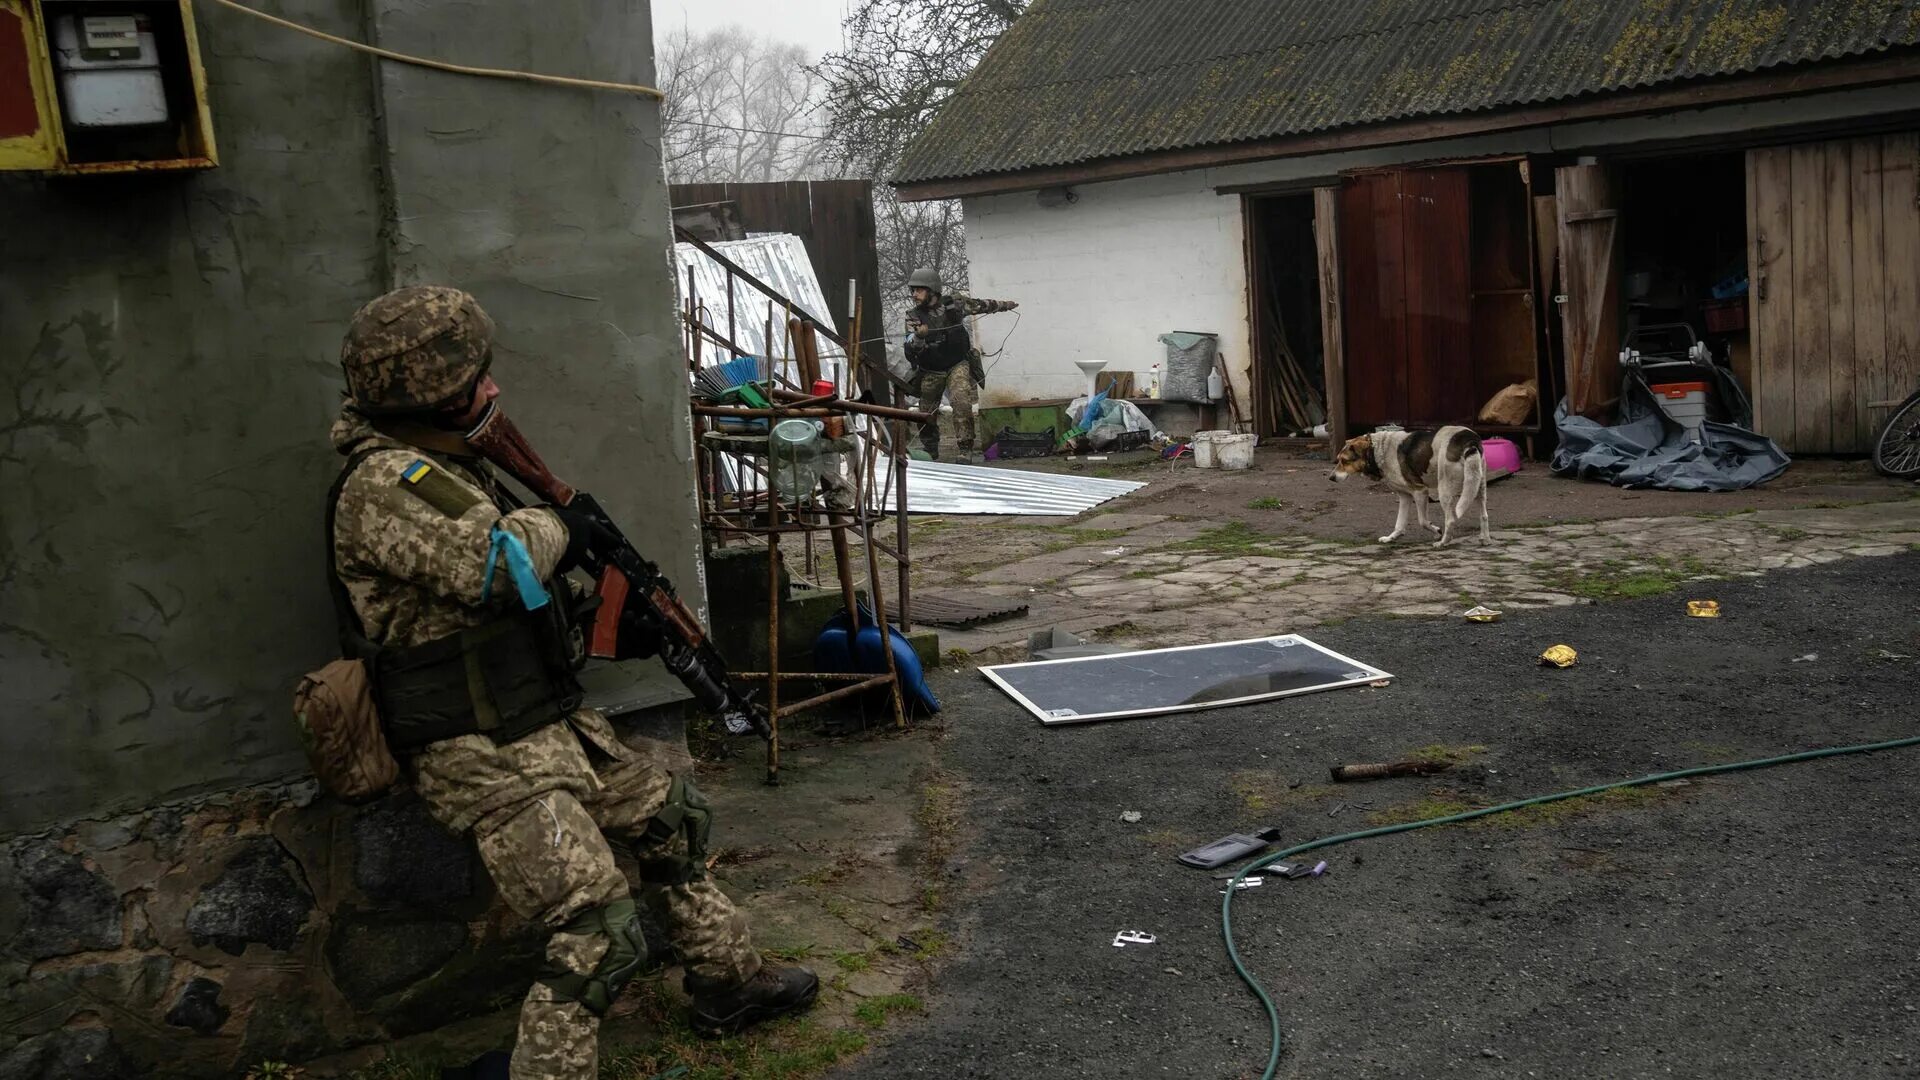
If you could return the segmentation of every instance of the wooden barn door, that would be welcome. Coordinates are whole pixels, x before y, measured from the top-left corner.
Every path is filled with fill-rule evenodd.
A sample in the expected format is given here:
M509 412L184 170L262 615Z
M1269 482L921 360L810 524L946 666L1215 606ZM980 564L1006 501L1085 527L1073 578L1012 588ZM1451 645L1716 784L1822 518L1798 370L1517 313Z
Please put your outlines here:
M1471 291L1468 270L1470 220L1467 175L1464 168L1443 167L1358 174L1343 178L1338 209L1342 308L1348 415L1355 424L1369 426L1391 421L1410 426L1430 426L1470 418L1475 408L1470 333Z
M1920 134L1906 133L1751 150L1747 156L1749 268L1755 428L1793 453L1866 453L1885 411L1868 407L1871 401L1904 397L1920 384L1920 173Z
M1562 311L1568 413L1611 423L1617 403L1620 383L1621 312L1620 294L1623 235L1616 196L1604 165L1578 165L1556 169L1558 232L1564 302Z

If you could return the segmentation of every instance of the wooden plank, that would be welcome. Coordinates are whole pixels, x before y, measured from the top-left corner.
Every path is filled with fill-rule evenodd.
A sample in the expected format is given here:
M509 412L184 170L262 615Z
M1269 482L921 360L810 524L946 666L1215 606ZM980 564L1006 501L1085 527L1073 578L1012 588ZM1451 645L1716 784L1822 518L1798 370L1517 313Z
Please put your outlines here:
M1473 232L1468 169L1453 167L1409 170L1405 175L1404 249L1406 253L1406 413L1412 426L1429 427L1472 421L1478 406L1472 335L1473 298L1471 256Z
M1790 149L1780 147L1749 150L1748 159L1752 189L1753 225L1750 231L1750 285L1752 300L1753 376L1756 431L1773 439L1788 451L1798 451L1794 390L1793 253L1791 242L1791 205L1792 183Z
M1885 268L1886 381L1886 398L1900 399L1920 387L1920 132L1887 136L1881 146L1882 220ZM1889 412L1875 409L1875 423L1885 420Z
M1829 263L1826 244L1827 219L1823 203L1827 194L1824 144L1804 144L1789 148L1792 186L1790 208L1793 259L1792 300L1794 326L1792 356L1796 446L1801 453L1829 453L1832 449L1830 364L1829 359Z
M1833 140L1824 144L1824 206L1828 273L1827 310L1829 377L1829 449L1836 453L1865 452L1856 439L1858 388L1856 373L1853 310L1852 148L1854 140Z
M1621 340L1620 299L1620 252L1622 241L1618 218L1577 218L1589 211L1612 208L1616 195L1603 165L1575 165L1556 169L1563 293L1569 298L1562 311L1567 396L1570 413L1611 423L1618 398L1620 379L1618 356Z
M1340 302L1341 282L1339 231L1339 188L1321 187L1314 190L1315 233L1320 287L1325 389L1331 449L1336 452L1348 439L1346 374L1342 309Z
M1536 308L1542 345L1542 379L1539 389L1540 413L1543 423L1551 417L1559 399L1564 369L1553 326L1559 317L1559 306L1553 301L1560 288L1558 273L1560 255L1556 195L1533 197L1533 228L1536 257Z
M1887 276L1882 231L1883 216L1880 138L1859 139L1852 143L1852 170L1848 178L1851 209L1851 304L1850 317L1854 354L1854 426L1847 440L1851 452L1870 452L1879 415L1865 403L1887 397L1885 353L1886 343L1885 292ZM1843 433L1836 428L1836 439Z

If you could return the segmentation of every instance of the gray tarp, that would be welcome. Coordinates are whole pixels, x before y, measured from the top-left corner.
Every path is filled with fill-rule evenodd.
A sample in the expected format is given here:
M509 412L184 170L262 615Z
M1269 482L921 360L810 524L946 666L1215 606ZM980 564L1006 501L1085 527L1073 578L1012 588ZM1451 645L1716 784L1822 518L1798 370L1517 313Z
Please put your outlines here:
M1704 422L1700 444L1690 441L1684 429L1659 408L1644 379L1630 371L1623 379L1621 422L1608 428L1581 416L1569 416L1563 400L1555 415L1560 441L1550 466L1556 475L1602 480L1626 488L1649 487L1682 491L1734 491L1766 483L1785 471L1791 460L1772 440L1733 423ZM1744 394L1729 374L1715 369L1715 400L1732 403L1730 419L1747 415Z

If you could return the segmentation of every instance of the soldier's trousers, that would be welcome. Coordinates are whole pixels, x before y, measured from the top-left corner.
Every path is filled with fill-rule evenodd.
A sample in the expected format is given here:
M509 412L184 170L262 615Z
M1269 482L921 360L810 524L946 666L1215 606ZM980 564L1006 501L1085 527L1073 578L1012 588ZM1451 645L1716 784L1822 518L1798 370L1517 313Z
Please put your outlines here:
M976 442L974 409L979 395L968 363L961 363L946 371L921 370L918 374L918 392L916 396L922 410L931 412L938 409L943 393L951 403L956 443L962 451L971 450ZM938 417L923 427L921 438L929 453L936 456L939 440Z
M685 855L685 836L677 832L667 843L647 839L647 823L663 807L671 779L666 768L638 753L634 759L596 768L599 788L583 798L563 790L551 790L484 816L474 828L480 854L503 899L518 915L553 928L564 926L581 913L629 896L629 883L616 864L609 839L631 848L641 873L635 897L665 932L685 967L690 986L729 987L754 976L760 965L745 918L705 872L685 884L665 885L647 881L649 864ZM512 1080L596 1080L599 1018L578 1002L559 1001L546 983L536 982L524 998L511 1068ZM546 951L550 963L584 975L591 973L610 944L605 936L554 932Z

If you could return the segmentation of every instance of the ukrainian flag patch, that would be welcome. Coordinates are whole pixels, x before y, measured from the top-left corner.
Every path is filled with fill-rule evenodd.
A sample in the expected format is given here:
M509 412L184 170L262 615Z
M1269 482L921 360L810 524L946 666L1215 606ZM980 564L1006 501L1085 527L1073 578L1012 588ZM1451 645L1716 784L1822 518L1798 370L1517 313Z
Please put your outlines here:
M451 472L439 469L424 459L416 459L401 470L399 477L405 490L422 500L447 517L458 519L469 509L483 500L482 496Z

